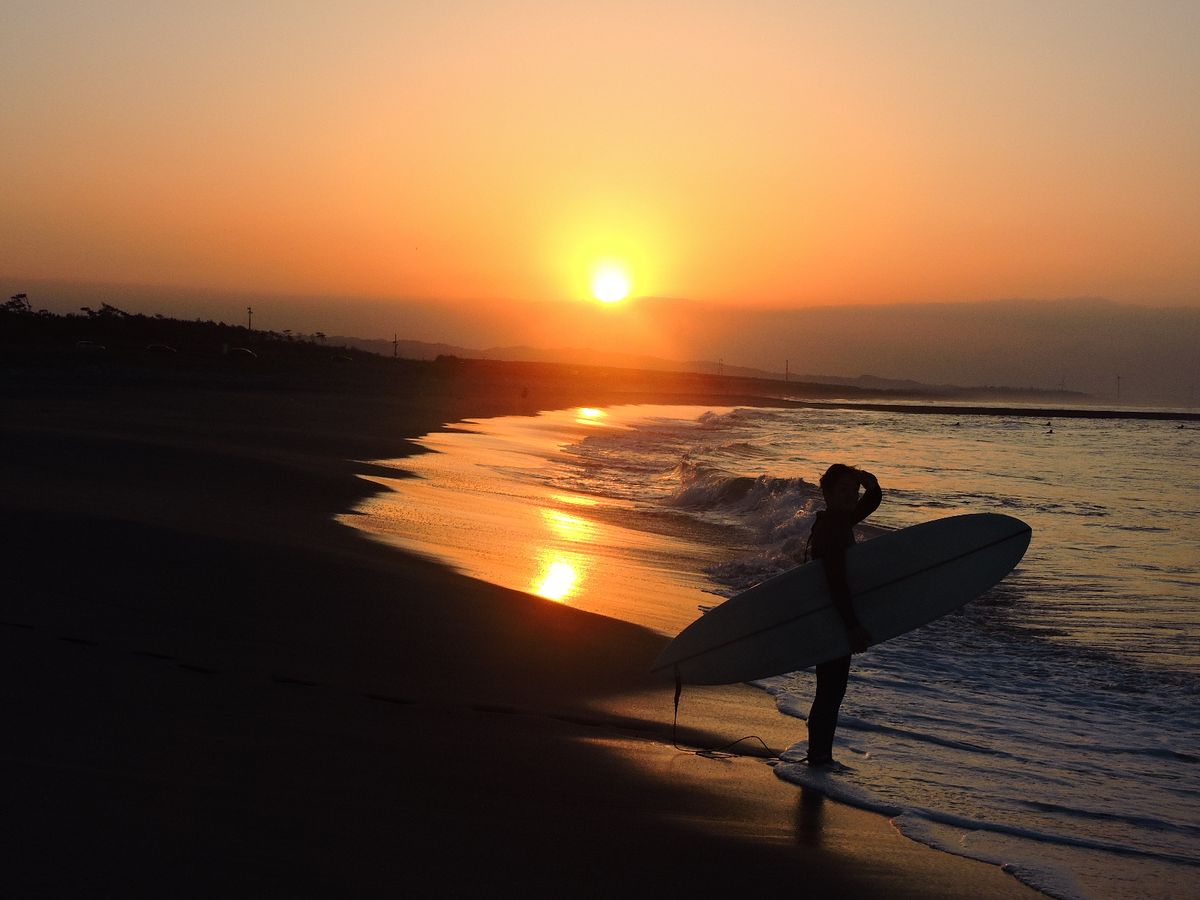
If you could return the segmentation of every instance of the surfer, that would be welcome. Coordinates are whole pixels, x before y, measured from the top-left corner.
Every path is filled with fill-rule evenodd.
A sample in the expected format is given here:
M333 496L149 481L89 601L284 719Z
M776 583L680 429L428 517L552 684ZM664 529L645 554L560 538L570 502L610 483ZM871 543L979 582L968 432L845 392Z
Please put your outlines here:
M864 652L872 641L871 635L858 620L853 607L846 578L845 550L855 542L853 527L874 512L881 503L882 493L877 479L872 473L836 462L821 476L820 485L825 502L825 509L817 513L809 536L806 555L812 559L821 559L835 606L845 625L852 652ZM832 746L840 708L847 686L851 655L816 665L816 691L808 718L808 754L805 761L811 766L829 765L832 761Z

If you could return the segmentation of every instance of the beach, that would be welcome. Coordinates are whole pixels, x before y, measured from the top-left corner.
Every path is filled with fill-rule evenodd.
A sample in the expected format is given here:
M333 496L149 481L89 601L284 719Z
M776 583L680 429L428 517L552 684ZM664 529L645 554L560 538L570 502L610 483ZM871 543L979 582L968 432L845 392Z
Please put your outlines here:
M379 896L407 889L446 896L509 887L593 894L784 889L831 896L1034 896L1000 868L946 855L903 838L885 819L781 784L764 760L801 737L761 691L739 685L686 692L677 736L672 733L672 684L647 673L665 638L649 630L484 583L367 538L335 520L373 491L368 460L406 457L413 438L466 418L628 402L736 404L756 402L734 379L458 361L330 372L237 372L128 366L9 367L0 398L6 582L0 609L5 720L7 891L11 896ZM676 748L723 744L733 731L763 738L738 746L742 756L713 759Z

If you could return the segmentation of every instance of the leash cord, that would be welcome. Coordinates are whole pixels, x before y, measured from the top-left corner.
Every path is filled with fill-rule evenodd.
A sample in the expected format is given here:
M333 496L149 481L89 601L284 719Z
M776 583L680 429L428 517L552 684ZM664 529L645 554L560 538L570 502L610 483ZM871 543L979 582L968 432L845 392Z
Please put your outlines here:
M682 681L677 665L674 670L675 685L674 698L674 716L672 728L672 744L677 751L691 754L711 759L724 759L733 758L743 755L731 751L736 746L746 741L756 740L769 755L770 759L777 759L763 739L756 735L749 735L719 747L698 749L679 746L677 734L680 698L682 693Z

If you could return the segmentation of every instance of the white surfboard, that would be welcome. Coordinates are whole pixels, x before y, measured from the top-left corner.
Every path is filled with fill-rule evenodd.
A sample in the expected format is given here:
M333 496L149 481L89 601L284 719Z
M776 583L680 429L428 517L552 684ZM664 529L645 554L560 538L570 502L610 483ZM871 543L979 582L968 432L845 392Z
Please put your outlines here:
M927 623L959 607L1001 581L1019 563L1031 540L1031 527L1017 518L996 514L972 514L944 518L905 528L850 547L846 552L847 580L856 614L877 644ZM759 583L712 609L681 632L664 650L652 668L674 670L685 683L720 684L749 681L794 671L851 653L846 631L828 590L823 564L816 560Z

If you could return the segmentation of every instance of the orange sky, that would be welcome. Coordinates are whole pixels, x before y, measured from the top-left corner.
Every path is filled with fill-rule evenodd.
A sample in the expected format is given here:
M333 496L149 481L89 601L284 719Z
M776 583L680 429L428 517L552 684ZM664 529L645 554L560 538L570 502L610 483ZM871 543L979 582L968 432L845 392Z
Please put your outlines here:
M0 40L0 109L6 128L0 159L0 275L447 301L581 299L596 261L616 258L629 270L635 295L679 297L721 304L776 305L1098 295L1141 304L1200 304L1200 53L1200 5L1191 3L884 3L708 2L625 4L462 2L428 4L218 3L7 4Z

